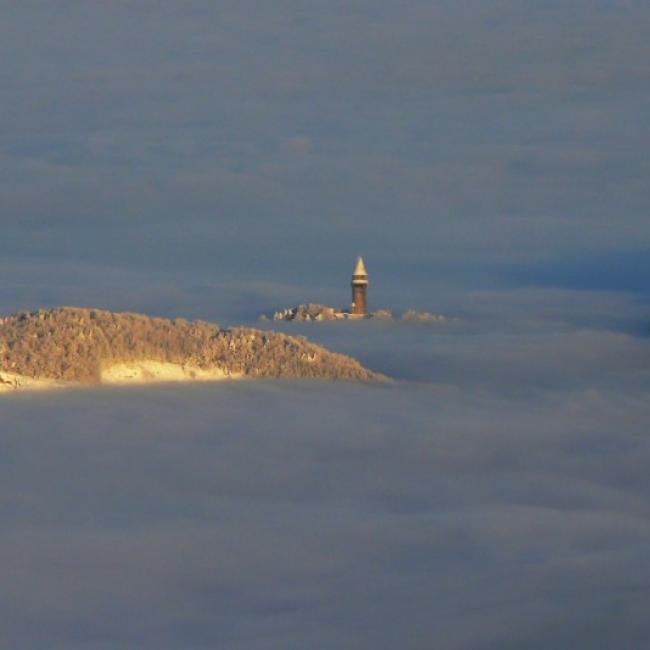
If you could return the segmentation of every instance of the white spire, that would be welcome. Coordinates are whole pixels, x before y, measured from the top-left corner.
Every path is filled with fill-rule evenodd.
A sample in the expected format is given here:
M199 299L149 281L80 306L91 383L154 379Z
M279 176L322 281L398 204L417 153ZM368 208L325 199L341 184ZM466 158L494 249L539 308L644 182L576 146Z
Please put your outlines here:
M359 256L356 265L355 269L353 273L354 276L366 276L368 275L365 266L363 259L361 256Z

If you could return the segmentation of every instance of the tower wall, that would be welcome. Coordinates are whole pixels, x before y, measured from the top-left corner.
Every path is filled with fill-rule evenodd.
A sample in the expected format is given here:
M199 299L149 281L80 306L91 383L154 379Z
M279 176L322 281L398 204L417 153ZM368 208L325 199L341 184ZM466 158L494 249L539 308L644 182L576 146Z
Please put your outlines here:
M367 315L367 284L355 284L353 280L352 287L352 309L351 313L357 315Z
M359 257L353 272L351 285L352 287L352 299L351 314L357 316L365 316L368 314L367 307L367 296L368 274L362 257Z

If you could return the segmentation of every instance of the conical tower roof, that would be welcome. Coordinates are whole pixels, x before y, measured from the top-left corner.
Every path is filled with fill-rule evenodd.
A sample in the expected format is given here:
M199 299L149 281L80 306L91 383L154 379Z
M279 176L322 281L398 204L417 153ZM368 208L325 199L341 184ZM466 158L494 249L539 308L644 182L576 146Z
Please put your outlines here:
M367 271L364 262L363 258L359 255L356 265L355 269L353 273L354 276L368 276Z

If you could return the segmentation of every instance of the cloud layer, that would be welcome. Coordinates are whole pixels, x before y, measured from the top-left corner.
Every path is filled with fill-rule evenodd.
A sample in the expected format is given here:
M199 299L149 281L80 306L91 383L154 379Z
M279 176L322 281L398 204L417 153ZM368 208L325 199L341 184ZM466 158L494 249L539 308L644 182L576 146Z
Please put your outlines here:
M507 648L640 647L650 632L646 615L650 529L648 510L650 346L649 340L619 331L539 320L524 329L507 319L474 324L460 321L445 328L396 325L356 332L311 325L314 336L400 378L395 385L377 387L340 383L244 382L206 386L90 391L2 399L1 551L4 577L0 608L3 639L11 646L25 648L276 648L280 647L347 648Z

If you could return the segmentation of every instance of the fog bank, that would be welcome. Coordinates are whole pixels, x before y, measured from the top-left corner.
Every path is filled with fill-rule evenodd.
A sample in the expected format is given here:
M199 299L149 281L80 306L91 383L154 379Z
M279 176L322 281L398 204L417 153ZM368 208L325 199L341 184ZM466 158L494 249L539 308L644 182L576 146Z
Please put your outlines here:
M2 637L11 647L32 648L339 648L508 648L641 647L650 632L646 612L650 538L649 497L650 345L647 339L616 331L579 329L567 324L544 333L541 326L527 334L487 325L484 332L462 325L444 331L393 327L356 338L358 356L400 376L398 383L382 386L332 382L223 382L213 385L94 390L0 398L3 435L0 514L4 583L0 604ZM321 330L335 347L354 348L350 332Z

